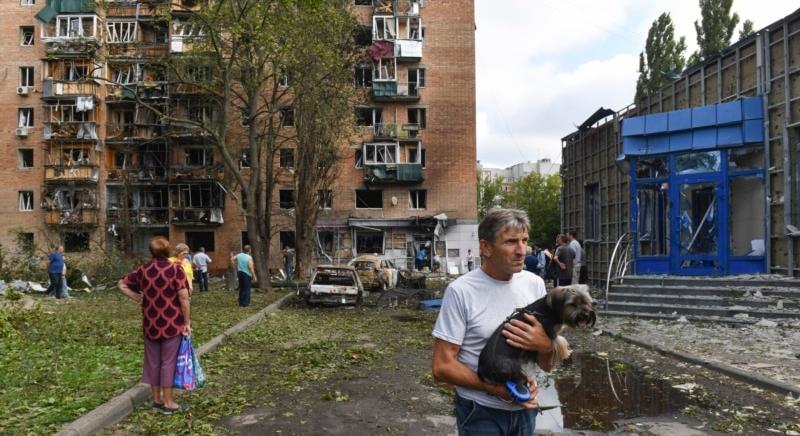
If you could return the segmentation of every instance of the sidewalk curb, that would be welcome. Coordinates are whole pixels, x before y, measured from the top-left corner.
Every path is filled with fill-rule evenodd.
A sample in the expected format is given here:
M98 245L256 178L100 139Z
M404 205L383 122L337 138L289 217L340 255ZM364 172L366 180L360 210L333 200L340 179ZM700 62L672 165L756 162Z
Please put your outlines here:
M66 425L58 432L56 436L83 436L92 434L121 421L137 407L145 402L150 396L150 386L140 383L121 394L113 398L72 422ZM278 310L286 300L295 295L295 292L290 292L271 304L213 338L201 346L197 350L198 355L202 355L211 351L224 342L231 336L245 330L264 318L267 314Z
M665 349L655 344L645 342L620 333L616 333L610 330L602 329L602 334L614 338L619 338L634 345L689 363L699 365L743 382L784 395L789 394L800 396L800 386L793 385L760 375L752 374L738 368L722 363L712 361L695 356L687 353Z

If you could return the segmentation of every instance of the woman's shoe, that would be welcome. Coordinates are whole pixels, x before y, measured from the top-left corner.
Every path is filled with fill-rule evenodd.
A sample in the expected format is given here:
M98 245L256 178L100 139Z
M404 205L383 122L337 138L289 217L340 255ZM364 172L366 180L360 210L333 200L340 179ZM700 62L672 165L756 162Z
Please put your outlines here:
M175 403L179 406L175 408L170 408L165 405L161 407L160 411L164 414L169 415L173 414L174 413L180 413L185 412L189 410L189 407L185 405L182 405L178 403Z

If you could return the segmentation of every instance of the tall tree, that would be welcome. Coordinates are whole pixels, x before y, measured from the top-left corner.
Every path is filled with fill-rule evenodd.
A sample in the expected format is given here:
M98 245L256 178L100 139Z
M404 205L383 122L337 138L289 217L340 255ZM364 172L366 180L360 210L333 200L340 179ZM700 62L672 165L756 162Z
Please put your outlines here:
M739 38L740 40L745 38L750 35L754 32L754 22L748 19L744 21L742 27L739 32Z
M324 2L301 2L299 7L302 11L296 30L304 34L295 39L300 45L296 47L289 68L296 112L295 123L297 133L295 173L296 184L295 221L296 247L296 276L303 279L309 272L317 241L316 224L323 203L333 202L331 186L334 179L336 166L343 156L343 149L354 132L355 120L353 116L352 105L355 98L352 75L357 61L354 37L357 24L349 8L350 0L329 0Z
M635 99L637 102L657 91L663 86L668 83L670 75L681 72L685 65L684 53L686 49L685 37L681 37L676 41L674 24L669 13L662 13L652 24L649 30L644 51L640 53L639 62L639 77L637 82Z
M529 235L529 240L538 245L551 247L560 229L561 177L557 174L543 176L537 173L531 173L523 178L513 182L509 191L507 198L508 205L524 210L528 214L531 224Z
M478 219L481 220L490 209L497 206L502 206L504 202L503 179L501 176L494 180L493 180L488 176L482 176L481 172L477 170L477 184L478 190L477 201Z
M701 11L701 20L694 22L697 36L698 51L691 57L691 61L699 61L707 59L719 53L730 44L735 29L740 20L739 14L735 13L731 14L731 9L733 0L699 0L699 4Z

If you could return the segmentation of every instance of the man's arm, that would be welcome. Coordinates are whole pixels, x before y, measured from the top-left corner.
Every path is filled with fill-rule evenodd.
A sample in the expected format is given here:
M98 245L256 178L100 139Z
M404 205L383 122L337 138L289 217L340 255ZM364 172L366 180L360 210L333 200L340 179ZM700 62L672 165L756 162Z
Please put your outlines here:
M435 381L442 382L471 389L480 390L508 401L512 400L505 386L481 381L477 374L457 359L460 346L437 338L434 345L432 370ZM528 384L532 395L531 400L517 404L526 409L534 409L539 407L536 398L537 389L533 379L529 379Z
M537 363L542 370L549 372L553 369L552 361L553 357L553 351L552 342L544 330L540 322L532 314L524 314L525 321L513 319L507 324L503 331L503 335L507 338L507 343L512 346L530 351L537 351Z
M252 261L252 257L248 262L248 267L251 273L252 278L253 282L258 282L256 274L253 259Z

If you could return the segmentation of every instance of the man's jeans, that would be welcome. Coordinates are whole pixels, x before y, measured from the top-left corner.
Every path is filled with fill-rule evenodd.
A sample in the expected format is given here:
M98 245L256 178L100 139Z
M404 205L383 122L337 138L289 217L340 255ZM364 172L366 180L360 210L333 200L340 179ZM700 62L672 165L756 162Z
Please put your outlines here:
M47 295L49 296L51 295L57 298L61 298L62 290L62 281L63 275L60 273L48 273L50 282L50 284L47 289Z
M292 281L293 277L292 263L290 262L288 262L286 263L285 264L286 273L287 277L287 281Z
M455 398L455 412L458 431L459 436L498 435L533 435L535 429L537 410L533 409L514 411L501 410L482 406L471 400L463 399L456 393Z
M251 295L252 277L248 274L238 270L239 292L239 298L238 300L239 306L245 307L250 305Z
M207 271L199 271L198 274L198 283L200 292L204 291L208 291L209 289L209 276Z

